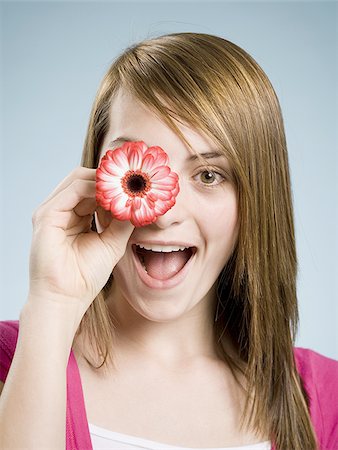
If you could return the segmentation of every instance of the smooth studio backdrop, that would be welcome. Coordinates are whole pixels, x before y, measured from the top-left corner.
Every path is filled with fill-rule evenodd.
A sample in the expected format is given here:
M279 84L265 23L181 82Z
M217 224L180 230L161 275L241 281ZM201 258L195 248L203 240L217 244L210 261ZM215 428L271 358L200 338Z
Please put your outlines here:
M31 214L64 177L79 164L90 111L98 85L113 59L128 46L142 39L172 32L190 31L215 34L235 42L251 54L267 73L280 99L285 122L291 169L299 263L298 289L300 324L296 345L313 349L325 355L338 359L338 240L337 236L338 222L337 126L338 122L337 99L337 2L228 2L224 1L150 2L9 2L1 2L1 182L2 193L1 216L1 269L0 320L17 320L21 309L27 298L29 279L29 256L32 233Z

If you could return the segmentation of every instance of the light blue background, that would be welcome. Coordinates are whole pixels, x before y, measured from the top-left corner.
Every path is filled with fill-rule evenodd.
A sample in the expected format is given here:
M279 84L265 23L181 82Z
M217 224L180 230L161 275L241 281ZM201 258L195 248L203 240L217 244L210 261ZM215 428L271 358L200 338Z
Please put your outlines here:
M187 31L203 32L219 35L240 45L254 57L271 79L282 105L288 141L294 198L299 268L298 290L299 294L300 324L296 345L313 349L338 360L338 281L337 258L338 254L337 221L338 176L337 171L337 81L337 4L332 2L161 2L72 2L1 2L1 64L2 135L1 160L2 203L1 208L1 307L0 320L18 319L20 311L27 298L29 257L32 232L31 216L34 210L69 172L79 164L91 106L100 81L114 58L129 45L144 38L172 32Z

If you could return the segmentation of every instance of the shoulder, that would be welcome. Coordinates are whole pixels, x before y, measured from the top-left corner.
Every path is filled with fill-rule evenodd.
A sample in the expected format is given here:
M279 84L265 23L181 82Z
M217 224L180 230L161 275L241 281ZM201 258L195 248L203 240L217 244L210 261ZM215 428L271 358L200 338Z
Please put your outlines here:
M309 398L311 417L322 446L321 448L338 448L338 404L337 400L338 396L338 361L310 349L298 347L294 347L294 353L297 369Z
M19 326L19 320L9 320L7 321L0 321L0 380L5 382L14 354L16 346L18 336Z
M333 388L338 390L338 361L329 357L323 355L313 350L299 347L294 347L294 354L298 372L304 381L308 384L315 382L317 388L320 388L322 384L327 390L328 384Z

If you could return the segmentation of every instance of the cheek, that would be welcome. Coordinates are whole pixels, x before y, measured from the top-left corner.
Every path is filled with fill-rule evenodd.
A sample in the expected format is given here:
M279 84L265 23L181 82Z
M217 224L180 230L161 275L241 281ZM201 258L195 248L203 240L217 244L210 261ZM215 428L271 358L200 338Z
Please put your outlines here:
M202 216L203 226L210 230L215 237L219 237L224 239L225 235L229 237L233 235L236 240L238 232L238 209L236 196L234 192L227 192L225 196L224 195L218 198L210 199L202 205L200 211L204 211Z
M130 255L126 254L129 252L126 252L122 258L117 263L113 270L114 283L115 287L119 286L119 288L124 295L126 299L133 299L136 294L135 290L136 288L136 284L130 281L133 273L133 268L130 266L133 264L131 261Z

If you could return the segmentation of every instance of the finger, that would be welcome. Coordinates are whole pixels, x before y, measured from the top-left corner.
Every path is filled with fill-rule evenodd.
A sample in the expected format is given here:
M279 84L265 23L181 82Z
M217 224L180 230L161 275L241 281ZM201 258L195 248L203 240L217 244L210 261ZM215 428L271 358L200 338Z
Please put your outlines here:
M112 263L115 264L118 262L125 252L126 246L130 236L133 231L135 227L130 221L122 221L115 219L113 219L109 226L102 232L99 236L109 253L112 259Z
M51 193L43 202L41 206L48 202L53 198L60 192L69 186L73 181L77 179L90 180L92 181L96 179L96 169L92 169L83 167L82 166L78 166L67 176L61 181Z
M79 216L73 211L64 212L66 211L47 212L43 214L39 213L33 218L33 223L35 226L35 228L39 225L49 226L62 229L67 232L75 227L79 226L84 218L89 221L88 217L92 223L93 215L91 214L83 216Z
M84 216L90 214L94 214L95 211L98 205L97 204L96 199L90 198L86 198L82 200L81 200L78 205L74 208L74 212L79 216Z
M77 206L71 211L66 212L62 212L56 213L60 216L56 219L55 224L59 223L59 225L65 230L69 230L73 228L73 227L77 227L83 217L90 217L90 224L91 224L95 210L96 210L97 204L96 200L92 198L86 198L81 200Z
M111 211L104 210L101 206L97 206L96 210L95 221L98 230L100 229L99 233L103 231L103 229L107 228L111 222L113 218Z
M56 211L70 211L77 207L82 200L86 199L90 199L95 200L96 194L96 184L95 180L90 180L76 179L68 186L63 190L58 193L49 203L49 209Z
M66 229L70 229L78 225L82 217L90 217L90 226L93 219L94 213L97 207L97 203L95 199L90 198L90 199L86 198L81 200L77 206L71 211L67 212L62 212L58 213L64 215L61 220L63 224L67 223Z
M86 215L88 216L83 216L75 225L65 230L67 236L75 236L81 233L85 233L90 231L91 229L91 225L92 215Z
M93 201L95 198L95 181L91 181L76 179L66 188L49 201L35 211L33 215L33 224L44 222L45 224L58 226L67 229L69 225L73 226L81 218L74 212L74 208L84 199L90 199Z

